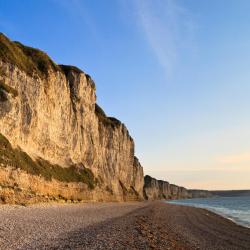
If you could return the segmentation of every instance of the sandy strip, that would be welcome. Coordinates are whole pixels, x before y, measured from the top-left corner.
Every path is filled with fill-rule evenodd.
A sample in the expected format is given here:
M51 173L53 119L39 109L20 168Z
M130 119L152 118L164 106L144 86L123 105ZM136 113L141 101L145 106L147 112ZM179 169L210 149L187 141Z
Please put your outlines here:
M112 203L52 205L39 205L27 207L9 206L0 206L0 249L111 249L203 249L210 250L223 249L250 249L250 229L245 228L237 225L231 221L213 213L203 209L167 204L160 202L136 202L132 203Z

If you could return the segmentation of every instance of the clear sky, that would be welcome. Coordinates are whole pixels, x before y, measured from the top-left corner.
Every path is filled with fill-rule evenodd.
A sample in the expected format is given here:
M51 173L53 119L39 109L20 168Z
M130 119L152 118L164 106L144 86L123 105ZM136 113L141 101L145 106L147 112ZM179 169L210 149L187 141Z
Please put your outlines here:
M98 102L109 116L115 116L126 124L136 144L136 153L144 168L144 173L190 188L223 189L250 189L250 37L250 0L121 0L11 0L0 0L0 30L12 39L46 51L57 63L76 65L92 76L96 83Z

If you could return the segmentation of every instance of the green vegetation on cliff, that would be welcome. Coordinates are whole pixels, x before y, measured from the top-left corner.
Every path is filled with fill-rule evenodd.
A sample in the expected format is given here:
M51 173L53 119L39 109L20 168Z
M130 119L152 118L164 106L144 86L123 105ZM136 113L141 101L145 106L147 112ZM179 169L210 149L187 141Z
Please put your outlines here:
M97 104L95 104L95 113L97 116L100 122L102 122L104 125L109 126L115 127L121 125L121 122L115 118L111 117L107 117L105 113L101 107Z
M35 161L28 155L19 148L13 148L7 138L0 133L0 165L5 166L10 166L14 168L23 170L30 174L35 175L41 176L47 180L52 180L52 178L63 182L82 182L87 184L90 189L92 189L95 187L96 181L94 176L91 170L82 166L71 166L67 168L63 168L58 165L51 164L43 159L39 159Z
M12 41L6 37L3 33L0 33L0 59L4 62L12 64L16 66L21 70L25 72L27 75L32 76L35 74L42 78L47 77L49 70L58 71L64 73L66 77L70 72L74 72L79 74L84 73L82 70L74 66L68 65L58 65L44 52L38 49L23 45L21 42ZM89 75L85 74L88 81L93 87L95 90L95 85L93 81ZM1 67L0 70L0 75L4 75L5 73Z
M78 73L83 73L83 71L75 66L67 65L58 65L65 74L66 75L71 71Z
M0 58L5 62L10 63L16 65L19 69L24 71L29 75L33 75L34 72L38 73L39 76L42 77L47 74L50 68L54 70L60 70L60 67L55 64L46 53L40 50L29 47L22 44L18 42L14 42L10 41L7 37L0 33Z

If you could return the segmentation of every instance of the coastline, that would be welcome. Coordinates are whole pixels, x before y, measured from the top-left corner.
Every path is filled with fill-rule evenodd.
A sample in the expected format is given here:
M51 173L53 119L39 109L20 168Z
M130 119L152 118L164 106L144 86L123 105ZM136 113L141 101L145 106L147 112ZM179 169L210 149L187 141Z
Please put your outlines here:
M224 218L229 220L239 225L250 229L250 222L247 220L241 218L240 215L245 214L245 211L239 210L236 214L235 208L230 208L230 209L225 206L226 207L220 207L207 204L207 205L200 203L199 202L201 200L205 200L200 198L190 199L192 200L198 200L198 202L188 203L184 200L163 201L168 204L173 204L183 206L187 206L191 207L204 209L208 211L212 212L223 217ZM214 198L234 198L232 197L211 197ZM232 214L232 209L235 212L233 213ZM210 199L212 198L208 198L208 202ZM249 217L249 212L248 215Z
M65 204L53 204L44 206L43 204L24 207L14 206L0 206L0 215L2 219L0 222L0 249L10 249L181 249L185 250L198 249L249 249L250 245L250 229L236 224L228 219L205 209L179 205L168 204L161 201L153 202L98 203Z
M213 213L218 215L230 221L231 221L239 226L241 226L245 228L250 229L250 226L245 223L241 221L237 218L224 213L217 211L219 210L214 209L199 207L194 207L196 208L200 208Z

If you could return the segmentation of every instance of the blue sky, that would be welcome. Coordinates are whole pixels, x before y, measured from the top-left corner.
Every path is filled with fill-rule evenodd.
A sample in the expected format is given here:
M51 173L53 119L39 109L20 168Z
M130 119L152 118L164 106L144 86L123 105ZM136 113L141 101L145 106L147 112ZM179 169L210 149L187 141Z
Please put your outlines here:
M91 75L96 82L98 102L110 116L115 116L126 124L136 143L136 153L144 167L145 173L174 183L192 188L223 189L237 189L250 188L250 97L250 32L249 28L250 20L250 1L246 0L111 0L107 1L95 0L40 0L10 1L0 0L0 30L12 39L46 51L57 63L75 65Z

